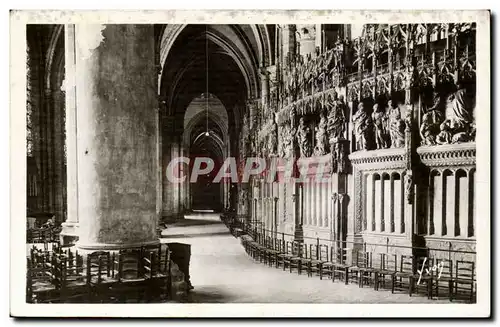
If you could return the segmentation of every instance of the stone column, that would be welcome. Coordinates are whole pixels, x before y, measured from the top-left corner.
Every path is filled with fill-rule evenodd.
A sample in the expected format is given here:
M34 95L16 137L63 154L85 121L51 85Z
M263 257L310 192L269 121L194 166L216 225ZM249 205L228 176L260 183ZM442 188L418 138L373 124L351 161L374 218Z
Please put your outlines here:
M286 67L288 64L285 60L287 57L289 61L293 62L295 61L296 47L296 26L292 24L287 25L283 25L282 28L282 59L282 67Z
M66 127L66 158L67 206L67 219L62 225L62 230L60 234L61 240L61 244L69 244L74 242L77 238L78 222L78 200L77 147L76 92L75 85L76 81L75 48L75 28L74 24L67 24L65 27L65 85L66 117L65 121Z
M269 102L269 87L270 87L269 83L270 77L270 73L267 69L266 67L261 67L260 72L261 87L262 93L261 99L262 103L263 110L267 109Z
M76 247L86 250L115 249L159 243L156 233L157 219L156 213L157 153L157 111L155 54L153 25L88 25L80 24L75 26L76 56L76 102L79 109L77 113L77 161L79 240Z
M299 42L300 44L300 53L305 59L308 54L313 58L315 58L316 40L316 25L312 24L306 25L297 25L297 30L300 36Z
M321 54L324 50L324 42L325 34L321 24L315 24L316 37L315 38L315 48L319 48Z

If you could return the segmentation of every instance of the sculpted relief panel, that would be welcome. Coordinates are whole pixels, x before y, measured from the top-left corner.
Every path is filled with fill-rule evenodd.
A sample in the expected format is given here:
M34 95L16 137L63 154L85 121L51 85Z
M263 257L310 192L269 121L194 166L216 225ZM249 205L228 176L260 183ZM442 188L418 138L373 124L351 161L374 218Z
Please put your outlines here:
M420 128L421 144L427 146L439 144L454 144L475 141L475 128L473 98L469 91L460 84L458 90L449 94L444 102L440 95L436 93L434 104L423 116Z

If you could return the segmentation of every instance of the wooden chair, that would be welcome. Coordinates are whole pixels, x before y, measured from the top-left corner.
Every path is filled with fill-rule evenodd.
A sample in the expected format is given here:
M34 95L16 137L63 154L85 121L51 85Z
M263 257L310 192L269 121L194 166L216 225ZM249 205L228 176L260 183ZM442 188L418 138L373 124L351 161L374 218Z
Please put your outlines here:
M144 249L138 248L132 248L130 249L123 249L118 252L116 263L118 264L118 268L116 276L116 282L113 286L113 300L121 303L125 303L128 301L137 302L141 302L147 299L147 286L146 288L147 283L144 270L143 260Z
M428 298L432 298L432 283L436 272L434 268L437 261L433 258L425 257L417 257L415 261L416 267L416 273L413 279L414 282L413 287L413 293L424 293Z
M363 287L365 285L375 285L375 270L373 266L373 256L372 252L361 251L363 252L358 252L357 265L359 271L358 275L359 281L359 287Z
M284 243L284 252L278 254L278 261L280 261L281 262L283 267L283 271L285 271L287 266L290 262L290 260L293 256L293 242L291 241L283 241Z
M310 255L312 259L310 267L311 275L316 274L320 275L319 276L321 280L323 276L323 267L328 261L328 256L329 258L328 252L329 248L327 244L311 245Z
M456 261L455 270L455 275L451 280L453 292L450 298L450 302L451 301L462 298L462 295L469 295L465 298L471 303L475 302L474 301L474 296L475 274L475 263L471 261L466 261L460 260Z
M148 302L159 299L164 299L168 294L169 289L168 284L168 275L162 266L162 253L161 248L158 250L150 250L142 253L142 259L143 271L145 280L146 292Z
M380 257L379 268L375 270L375 276L374 289L378 291L381 285L384 289L386 286L386 282L388 276L392 283L393 278L397 271L397 254L379 253Z
M409 255L401 255L400 257L399 268L393 276L392 279L392 287L391 292L393 293L398 290L408 290L408 294L411 296L413 290L414 276L413 270L414 264L414 257Z
M91 301L94 302L104 303L110 300L111 288L117 280L112 272L114 267L114 253L112 257L111 252L101 251L96 251L87 255L86 270L86 282L89 289Z
M352 260L352 264L348 272L348 278L349 282L353 282L357 283L359 287L362 287L362 271L368 268L371 263L369 263L370 259L369 253L364 251L359 250L354 253Z
M301 260L303 257L303 251L307 251L307 247L301 242L294 241L293 243L292 241L292 256L288 259L289 265L289 271L291 274L294 268L298 269L297 270L297 273L300 274L301 266Z
M325 261L321 266L320 275L320 279L322 279L323 275L330 276L331 279L333 279L334 267L335 262L336 258L335 252L335 248L333 245L329 247L328 245L324 245L326 248L326 253L321 254L324 250L320 249L320 254L322 259L323 259L324 257Z
M262 249L262 260L264 264L269 264L271 255L272 247L272 240L270 236L265 236L263 240Z
M27 258L26 293L26 303L49 303L54 302L51 298L57 298L58 294L55 286L48 275L44 273L40 274L40 269L38 265L33 262L31 258Z
M30 271L32 264L31 260L28 256L26 266L27 264L26 283L26 303L32 303L34 302L33 291L33 287L32 272Z
M337 248L337 251L334 253L335 259L333 259L332 274L332 281L333 283L338 275L339 279L344 281L346 285L349 283L349 270L351 265L347 263L348 248Z
M74 255L71 251L61 254L61 259L64 263L63 266L61 286L60 290L61 294L61 301L64 303L88 303L92 301L92 290L90 284L87 283L87 276L84 272L86 271L83 265L83 256L79 255L77 251Z
M300 274L305 270L307 274L308 278L312 276L312 260L317 257L316 256L316 251L314 252L314 256L312 255L311 250L316 248L316 245L308 244L310 245L304 244L303 245L303 251L301 252L301 256L299 264L298 274Z
M28 231L28 239L29 243L43 243L43 237L42 232L39 228L35 228Z
M275 266L277 265L278 259L277 261L277 256L280 252L281 251L280 246L281 244L279 239L271 237L270 240L269 244L268 253L267 252L268 257L267 261L270 267L274 265Z
M60 277L58 273L59 269L56 268L55 260L53 256L47 257L43 256L38 262L34 261L30 258L27 259L27 285L26 289L27 293L27 301L30 303L56 303L60 302L60 294L59 289L60 281Z
M448 259L435 259L435 263L438 269L432 276L431 285L431 292L430 296L432 297L435 295L438 299L440 295L440 290L446 289L447 293L446 294L449 299L451 299L453 290L452 286L453 272L453 261Z
M281 257L286 251L286 243L283 239L279 238L275 238L275 248L274 259L275 268L279 268L281 263L282 263L282 257Z

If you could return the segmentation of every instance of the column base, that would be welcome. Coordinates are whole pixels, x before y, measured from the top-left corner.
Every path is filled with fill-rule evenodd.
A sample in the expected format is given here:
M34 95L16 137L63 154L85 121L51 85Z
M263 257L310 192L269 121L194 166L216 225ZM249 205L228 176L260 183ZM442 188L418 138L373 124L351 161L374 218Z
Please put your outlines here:
M160 239L150 241L146 242L132 243L119 244L107 243L87 243L77 242L76 247L81 250L87 251L110 250L117 250L129 248L138 248L144 246L151 246L160 244Z
M63 245L73 245L77 242L78 238L78 233L79 223L77 222L65 222L61 224L62 230L60 234L60 243Z
M162 215L161 218L161 222L164 223L174 222L179 220L183 220L184 218L184 214L182 213L178 213L180 214Z

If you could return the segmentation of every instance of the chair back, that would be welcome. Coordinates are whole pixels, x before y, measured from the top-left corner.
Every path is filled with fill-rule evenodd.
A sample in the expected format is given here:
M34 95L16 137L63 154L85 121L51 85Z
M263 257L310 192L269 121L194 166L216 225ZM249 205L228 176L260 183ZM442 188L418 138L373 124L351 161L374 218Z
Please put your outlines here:
M357 251L356 254L356 260L354 264L358 267L363 268L371 268L372 266L372 259L371 252L361 251Z
M316 244L309 244L309 258L315 260L319 260L319 256L318 245Z
M165 273L168 272L171 252L166 244L159 244L158 249L157 257L158 263L158 268L161 273Z
M111 270L113 263L110 253L105 251L96 251L87 255L87 263L86 268L87 284L100 284L107 278L111 277Z
M67 255L54 253L52 257L52 262L50 271L48 273L51 279L52 284L57 288L60 289L62 286L64 282L64 271L67 264L67 260L66 256Z
M307 259L311 259L311 257L308 245L304 243L299 243L299 254L301 258Z
M427 274L427 271L429 271L429 275L434 276L436 273L435 269L431 269L435 266L436 260L432 257L422 256L418 256L420 257L414 257L415 263L415 268L413 272L416 273L419 271L423 271L423 274Z
M453 261L449 259L436 259L436 264L439 270L437 273L439 277L453 278Z
M329 259L329 246L325 244L321 244L319 245L318 254L318 260L323 261L328 261Z
M456 262L456 272L455 276L457 279L461 279L474 281L475 279L475 263L471 261L465 261L459 260L457 261Z
M380 253L380 269L386 271L392 271L396 272L398 268L397 261L397 255L395 254L384 253Z
M409 273L413 274L414 272L414 257L410 255L401 255L399 271L405 273Z
M144 274L143 265L143 256L146 250L139 248L133 248L129 249L123 249L119 251L118 256L118 264L119 262L118 271L118 281L129 279L135 279L142 278Z
M30 258L27 258L27 265L26 284L26 302L28 303L32 303L33 301L33 283L31 267L32 267L32 263Z

